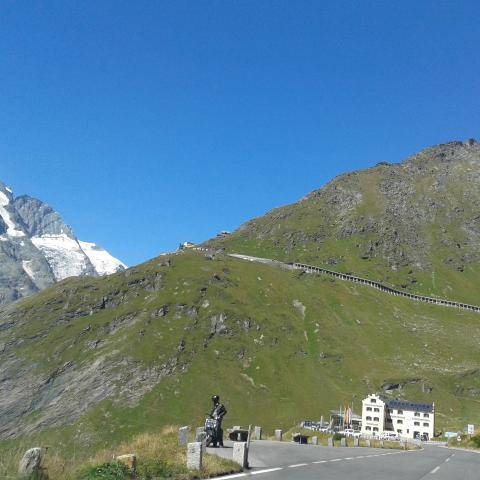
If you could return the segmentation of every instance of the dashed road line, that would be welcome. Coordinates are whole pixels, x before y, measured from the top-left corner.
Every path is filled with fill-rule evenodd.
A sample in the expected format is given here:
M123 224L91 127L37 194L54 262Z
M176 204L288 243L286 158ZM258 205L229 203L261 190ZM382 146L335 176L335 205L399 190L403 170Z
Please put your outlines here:
M237 474L229 475L226 476L218 477L217 476L215 480L229 480L235 478L239 478L248 476L248 474L246 473L241 473Z
M435 467L430 473L433 474L437 472L440 468L440 466Z
M251 472L251 475L254 475L259 474L272 472L281 470L284 468L280 467L275 467L277 468L272 468L260 470L254 471Z
M360 455L355 457L336 458L328 460L321 460L315 461L308 463L301 463L289 465L286 467L277 467L259 470L255 470L247 473L241 473L229 475L228 476L216 477L216 480L225 480L248 477L249 476L268 473L282 470L285 468L294 468L306 466L314 464L323 464L329 462L338 462L344 460L352 460L366 458L377 457L387 455L397 454L402 453L407 453L410 451L402 452L396 451L398 452L391 452L379 454ZM440 468L439 466L429 473L435 473ZM450 457L445 460L445 461L449 461ZM454 456L455 454L450 455Z

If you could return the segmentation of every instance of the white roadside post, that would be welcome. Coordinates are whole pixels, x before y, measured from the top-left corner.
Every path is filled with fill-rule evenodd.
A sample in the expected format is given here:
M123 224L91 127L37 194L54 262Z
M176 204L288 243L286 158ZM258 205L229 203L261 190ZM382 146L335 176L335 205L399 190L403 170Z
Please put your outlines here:
M233 447L233 454L232 458L234 462L238 463L242 469L248 468L248 449L247 442L234 442Z
M203 464L203 456L204 450L202 442L187 443L187 468L190 470L196 470L201 471Z

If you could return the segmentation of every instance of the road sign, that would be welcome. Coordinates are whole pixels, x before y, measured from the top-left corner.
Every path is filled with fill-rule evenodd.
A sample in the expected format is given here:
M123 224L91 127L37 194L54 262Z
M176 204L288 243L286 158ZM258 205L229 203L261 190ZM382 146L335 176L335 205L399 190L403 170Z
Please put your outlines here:
M467 427L467 434L472 435L474 434L474 425L472 424L468 424Z

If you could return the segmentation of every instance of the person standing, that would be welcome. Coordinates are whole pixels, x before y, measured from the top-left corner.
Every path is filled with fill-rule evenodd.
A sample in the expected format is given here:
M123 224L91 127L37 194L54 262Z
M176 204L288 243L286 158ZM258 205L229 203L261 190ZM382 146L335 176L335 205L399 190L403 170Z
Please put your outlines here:
M224 447L223 441L223 437L222 422L223 418L227 412L227 411L224 405L220 403L220 398L217 394L212 396L213 407L211 412L210 417L216 420L216 427L215 436L213 440L213 447L217 447L217 443L220 447Z

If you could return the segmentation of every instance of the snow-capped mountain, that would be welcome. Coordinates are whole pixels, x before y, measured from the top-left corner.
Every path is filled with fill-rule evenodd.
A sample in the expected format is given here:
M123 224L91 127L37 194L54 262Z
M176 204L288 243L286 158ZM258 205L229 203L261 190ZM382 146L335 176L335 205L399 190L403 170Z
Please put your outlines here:
M56 282L72 276L99 275L107 275L127 268L122 262L94 243L79 241L72 230L50 206L40 200L27 196L14 197L12 190L0 181L0 303L7 303L40 290Z

